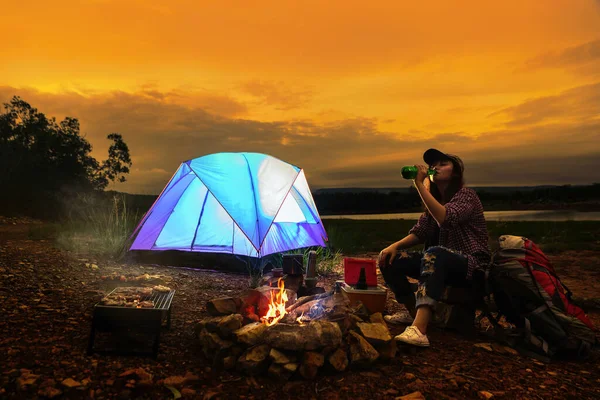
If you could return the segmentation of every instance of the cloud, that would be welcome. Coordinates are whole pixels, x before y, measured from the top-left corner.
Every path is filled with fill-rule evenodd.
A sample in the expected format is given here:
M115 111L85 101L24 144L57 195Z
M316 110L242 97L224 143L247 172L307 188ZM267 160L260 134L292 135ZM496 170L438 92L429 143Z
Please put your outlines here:
M506 108L494 113L489 116L504 115L511 119L505 125L514 127L544 123L555 121L574 121L580 123L584 123L587 121L599 119L600 101L600 82L592 84L576 87L563 92L554 96L547 96L529 100L516 106Z
M45 93L29 89L0 87L0 101L5 102L17 94L47 115L61 119L68 115L80 119L82 131L94 147L94 157L104 159L108 145L106 134L120 132L130 149L134 165L126 183L117 185L112 189L138 193L159 193L182 161L217 152L259 152L269 154L305 169L311 187L397 187L407 184L399 176L400 166L421 162L423 150L433 147L461 156L465 162L468 183L479 185L516 184L555 184L600 182L600 121L597 111L600 107L600 83L573 88L557 95L532 99L497 112L507 120L501 129L481 132L453 131L444 132L415 126L404 132L389 132L379 129L380 121L374 118L346 118L324 123L308 119L265 122L220 115L189 103L190 98L148 87L134 93L119 91L89 94L73 93Z
M282 82L270 82L258 80L252 80L240 85L240 89L244 92L258 99L262 104L274 106L277 110L288 110L298 108L306 104L313 97L313 91L306 89L302 89L294 90L288 87Z
M600 39L574 46L558 51L545 53L530 59L526 61L523 70L526 71L531 71L546 68L569 68L587 74L596 74L600 73Z

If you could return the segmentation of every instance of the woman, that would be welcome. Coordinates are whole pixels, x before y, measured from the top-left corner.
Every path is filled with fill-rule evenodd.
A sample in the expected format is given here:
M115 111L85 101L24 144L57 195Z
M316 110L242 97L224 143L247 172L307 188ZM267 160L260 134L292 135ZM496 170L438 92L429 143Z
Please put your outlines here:
M488 245L488 234L482 205L475 191L464 186L463 174L464 166L459 157L441 152L435 149L428 149L423 156L424 162L436 171L428 190L426 183L428 166L417 164L418 172L414 182L426 210L406 237L382 250L379 255L378 264L386 284L394 293L399 303L403 303L413 316L416 308L416 317L401 335L396 336L395 340L422 347L428 347L427 329L436 305L447 285L458 286L470 286L474 271L482 270L490 261L490 253ZM425 243L425 251L408 253L402 250L421 243ZM419 280L417 292L413 293L406 276ZM389 322L398 322L398 316L385 316Z

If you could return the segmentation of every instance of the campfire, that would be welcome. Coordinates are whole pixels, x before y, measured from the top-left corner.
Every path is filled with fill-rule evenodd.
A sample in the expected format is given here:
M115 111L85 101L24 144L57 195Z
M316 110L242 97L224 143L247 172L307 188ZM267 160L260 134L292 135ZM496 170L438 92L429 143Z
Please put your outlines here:
M335 371L342 371L353 366L363 367L379 360L387 360L395 357L396 345L380 312L372 315L362 303L352 303L342 290L338 291L332 290L327 292L321 287L307 289L303 284L303 275L287 275L277 278L267 276L262 286L249 290L239 298L225 297L207 301L207 311L213 316L200 321L196 326L196 332L205 356L212 360L215 367L227 370L235 369L248 375L267 374L276 379L288 379L298 374L305 379L314 379L322 368Z
M274 295L272 291L267 313L265 316L261 317L261 321L268 326L272 326L281 320L287 313L286 309L286 305L289 299L285 290L285 285L283 279L279 277L278 281L278 285L279 291Z

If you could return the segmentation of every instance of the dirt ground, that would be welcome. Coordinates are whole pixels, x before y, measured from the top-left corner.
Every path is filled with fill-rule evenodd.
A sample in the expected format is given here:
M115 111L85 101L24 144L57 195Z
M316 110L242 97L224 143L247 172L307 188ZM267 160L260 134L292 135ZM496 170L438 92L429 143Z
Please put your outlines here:
M193 329L196 322L208 316L205 305L207 300L225 295L235 296L248 287L248 276L213 271L150 265L109 263L58 250L48 241L27 239L28 223L4 219L0 225L0 399L68 398L125 399L168 399L180 394L185 398L210 399L240 398L245 399L394 399L413 394L414 398L441 399L470 399L487 398L510 399L600 399L600 358L596 352L589 360L579 362L555 361L546 364L533 359L508 353L502 346L475 346L492 341L483 333L471 339L449 331L430 329L431 348L416 350L403 348L391 362L378 363L367 369L321 374L313 381L294 379L287 382L275 381L267 377L250 378L235 372L226 372L213 368L203 356ZM173 305L171 329L162 333L159 356L155 359L147 357L86 354L94 304L120 282L102 278L112 274L132 278L143 274L158 275L164 284L176 289ZM600 254L592 252L568 252L550 257L559 274L578 298L600 299ZM319 285L329 289L339 276L320 277ZM589 317L600 328L600 311L590 308ZM388 295L388 313L399 308ZM400 334L404 327L390 325L391 334ZM168 387L179 387L175 394Z

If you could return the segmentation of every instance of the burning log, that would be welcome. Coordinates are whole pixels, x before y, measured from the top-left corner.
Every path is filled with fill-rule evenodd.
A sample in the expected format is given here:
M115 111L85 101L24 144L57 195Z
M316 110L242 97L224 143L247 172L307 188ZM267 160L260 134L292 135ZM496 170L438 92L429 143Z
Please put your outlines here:
M310 296L301 297L294 303L285 309L289 313L297 308L302 305L310 301L322 299L333 295L334 291L332 291L324 293Z
M247 317L251 318L253 313L260 317L265 317L270 323L279 316L283 317L286 314L285 309L296 301L296 292L285 288L282 281L280 280L280 285L277 289L269 286L264 286L248 290L244 296L244 309Z

